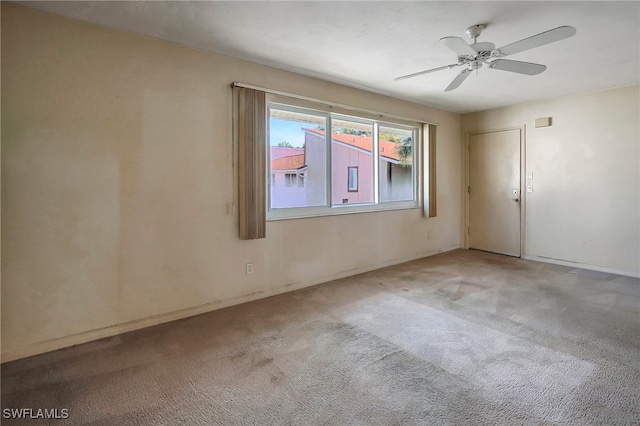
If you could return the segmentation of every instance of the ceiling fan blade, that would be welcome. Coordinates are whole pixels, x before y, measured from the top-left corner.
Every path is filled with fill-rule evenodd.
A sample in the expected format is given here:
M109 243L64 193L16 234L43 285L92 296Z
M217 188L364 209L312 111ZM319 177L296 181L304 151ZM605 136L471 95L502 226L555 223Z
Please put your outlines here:
M490 68L519 73L529 75L534 75L539 74L546 70L547 67L544 65L534 63L526 62L504 59L497 59L488 64Z
M431 69L414 73L398 77L393 80L397 81L411 78L425 74L437 71L448 69L450 69L454 67L459 66L459 64L450 64L452 65L448 65Z
M510 55L524 51L573 36L576 32L576 28L569 26L561 26L516 42L509 44L498 49L502 57L504 56Z
M471 74L471 70L467 69L465 69L459 73L449 85L445 90L445 92L447 92L455 89L460 86L463 81Z
M469 56L467 55L475 56L477 53L466 41L459 37L450 36L439 39L443 44L452 50L459 56Z

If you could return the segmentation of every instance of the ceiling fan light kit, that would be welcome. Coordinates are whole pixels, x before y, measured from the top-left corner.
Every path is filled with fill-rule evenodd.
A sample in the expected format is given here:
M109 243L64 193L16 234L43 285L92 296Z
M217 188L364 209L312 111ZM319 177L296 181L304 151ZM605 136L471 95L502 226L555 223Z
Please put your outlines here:
M446 88L445 92L453 90L460 86L472 71L476 71L486 64L488 68L528 75L540 74L547 69L545 65L508 59L502 59L506 56L514 54L573 36L576 32L576 28L569 26L562 26L547 31L498 48L492 42L478 42L477 40L487 24L478 24L468 27L465 32L473 40L473 44L469 44L460 37L452 36L444 37L440 39L443 44L456 53L458 59L457 63L443 66L398 77L395 81L407 79L433 72L462 66L464 68Z

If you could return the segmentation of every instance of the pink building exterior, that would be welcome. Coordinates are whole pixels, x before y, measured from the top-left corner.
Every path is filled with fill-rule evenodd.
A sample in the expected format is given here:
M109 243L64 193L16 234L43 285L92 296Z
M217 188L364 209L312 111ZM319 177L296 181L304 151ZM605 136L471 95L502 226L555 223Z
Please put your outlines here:
M278 208L326 205L326 164L325 131L317 129L302 129L305 133L305 148L291 148L271 147L271 208ZM372 137L335 132L332 136L332 168L331 172L332 194L332 205L372 203L374 199L372 148ZM412 200L413 196L413 182L412 167L400 164L396 143L380 139L379 174L380 201Z
M332 205L340 204L369 203L373 202L373 174L371 152L371 147L368 151L354 145L357 139L372 139L364 137L352 135L333 135L332 154ZM354 168L356 175L355 183L352 178L352 188L356 188L349 191L349 169ZM352 141L353 139L353 144L346 144L345 140ZM321 135L322 140L324 143L324 135Z
M307 205L305 200L307 199L305 185L306 172L307 168L305 164L305 148L289 148L277 147L271 147L271 201L272 207L284 208L285 207L299 207Z

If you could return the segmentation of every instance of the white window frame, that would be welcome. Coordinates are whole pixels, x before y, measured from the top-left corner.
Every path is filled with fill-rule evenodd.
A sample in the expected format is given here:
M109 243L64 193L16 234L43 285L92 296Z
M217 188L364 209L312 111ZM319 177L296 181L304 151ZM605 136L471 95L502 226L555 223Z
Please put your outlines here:
M358 192L358 179L359 167L357 166L347 166L348 170L348 184L347 191L350 192ZM351 173L354 172L356 173Z
M379 127L395 128L401 130L412 130L412 170L413 192L413 200L417 200L418 204L417 207L421 207L422 203L421 194L423 193L422 188L422 184L420 180L421 173L426 164L421 160L423 159L422 150L425 145L424 125L417 123L413 126L408 126L388 121L378 121L376 124L376 138L379 136ZM382 204L397 203L411 202L409 201L377 201ZM378 180L377 186L379 184L379 170L376 176ZM376 201L379 194L379 190L376 196ZM379 165L379 160L376 166L376 169ZM379 156L379 149L377 146L378 154Z
M276 220L335 215L406 209L417 209L423 206L422 191L423 184L421 177L423 168L422 153L424 141L424 128L423 123L374 115L366 112L358 112L343 110L333 106L319 104L308 101L276 95L268 95L266 112L267 134L266 174L271 175L270 142L270 132L269 125L271 113L271 109L290 111L317 115L326 118L325 134L326 154L326 204L322 206L305 207L271 208L271 185L267 185L267 221ZM340 204L332 205L332 142L331 137L332 117L344 120L360 121L364 120L373 122L373 144L372 148L373 174L373 202L357 204ZM379 197L379 167L380 155L378 147L379 126L411 130L413 134L412 140L413 146L412 167L413 199L405 201L388 201L380 202Z

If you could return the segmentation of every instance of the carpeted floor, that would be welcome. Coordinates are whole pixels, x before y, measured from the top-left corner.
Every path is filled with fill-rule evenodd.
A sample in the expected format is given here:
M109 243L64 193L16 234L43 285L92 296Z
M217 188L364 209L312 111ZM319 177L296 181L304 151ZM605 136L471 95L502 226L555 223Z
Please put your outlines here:
M69 417L50 424L276 425L393 425L640 424L640 280L471 251L459 250L270 298L2 365L2 408L67 408ZM2 419L2 424L39 424L36 420L22 421Z

